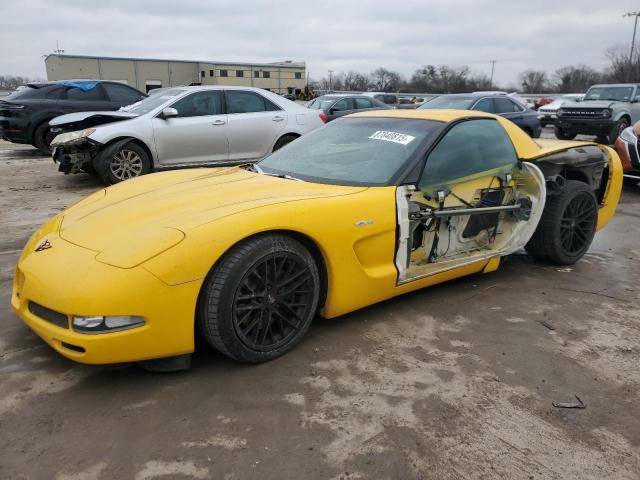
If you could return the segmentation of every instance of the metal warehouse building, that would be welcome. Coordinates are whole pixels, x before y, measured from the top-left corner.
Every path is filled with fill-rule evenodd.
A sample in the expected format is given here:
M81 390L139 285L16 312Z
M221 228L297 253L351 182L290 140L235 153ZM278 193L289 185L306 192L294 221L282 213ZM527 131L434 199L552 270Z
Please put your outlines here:
M210 85L252 86L267 89L277 93L299 93L306 85L305 63L288 61L261 64L251 63L203 61L106 57L56 54L50 54L45 59L47 78L51 80L76 79L98 79L118 81L125 83L147 92L154 88L197 84Z

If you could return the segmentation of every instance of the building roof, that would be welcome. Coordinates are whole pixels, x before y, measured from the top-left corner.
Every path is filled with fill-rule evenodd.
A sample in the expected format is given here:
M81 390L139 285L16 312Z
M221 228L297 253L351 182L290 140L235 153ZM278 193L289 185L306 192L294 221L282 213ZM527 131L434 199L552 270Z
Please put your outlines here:
M236 65L245 66L275 67L282 68L305 68L305 61L284 61L268 63L261 63L255 62L251 63L243 62L225 62L206 60L188 60L166 59L149 58L129 57L92 56L88 55L50 54L46 56L45 61L52 57L63 58L91 59L94 60L114 60L137 61L167 62L180 63L204 63L218 65L227 65L232 66Z

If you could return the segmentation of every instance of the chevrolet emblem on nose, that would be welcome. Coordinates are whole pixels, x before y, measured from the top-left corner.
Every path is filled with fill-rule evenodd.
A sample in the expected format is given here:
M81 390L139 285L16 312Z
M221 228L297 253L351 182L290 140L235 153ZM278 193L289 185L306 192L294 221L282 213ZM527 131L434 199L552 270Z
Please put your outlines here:
M47 240L46 239L40 243L35 250L35 252L38 252L52 248L52 244Z

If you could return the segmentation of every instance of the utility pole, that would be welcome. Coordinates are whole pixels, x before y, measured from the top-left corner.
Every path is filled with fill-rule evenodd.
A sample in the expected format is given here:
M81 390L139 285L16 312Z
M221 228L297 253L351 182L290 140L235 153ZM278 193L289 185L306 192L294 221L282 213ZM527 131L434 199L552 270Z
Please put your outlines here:
M633 54L634 50L636 33L637 29L638 17L640 16L640 12L628 12L623 14L623 18L626 17L635 17L633 33L630 51L629 60L629 72L627 77L627 81L631 81L632 70L633 62Z
M490 89L494 88L493 87L494 68L497 61L498 60L490 60L491 65L490 84Z
M328 70L329 76L329 90L332 91L332 75L334 71L332 70Z
M55 53L59 55L64 53L64 50L60 49L59 47L58 40L56 40L56 50L54 50Z

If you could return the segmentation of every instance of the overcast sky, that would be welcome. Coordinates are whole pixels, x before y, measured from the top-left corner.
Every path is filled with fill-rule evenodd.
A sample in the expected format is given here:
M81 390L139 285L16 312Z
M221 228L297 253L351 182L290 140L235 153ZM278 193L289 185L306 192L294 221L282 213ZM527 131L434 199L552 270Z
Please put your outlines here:
M407 76L424 64L468 65L474 72L489 74L491 58L497 60L494 79L503 84L515 82L518 73L529 68L552 71L565 65L583 63L599 68L605 64L604 52L608 46L619 44L630 45L634 19L621 17L623 13L640 8L640 1L566 0L509 1L505 0L379 1L272 1L258 0L214 1L112 0L100 2L81 0L1 1L0 6L0 74L46 77L43 55L54 52L57 40L67 54L254 62L268 62L285 59L305 60L311 77L317 79L327 75L327 70L368 72L381 65Z

